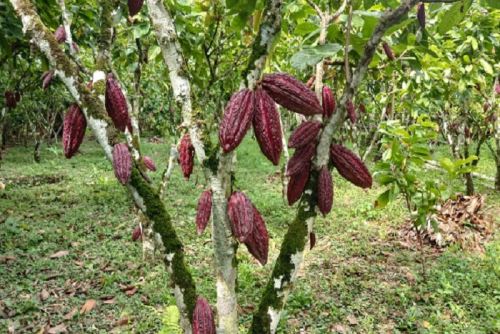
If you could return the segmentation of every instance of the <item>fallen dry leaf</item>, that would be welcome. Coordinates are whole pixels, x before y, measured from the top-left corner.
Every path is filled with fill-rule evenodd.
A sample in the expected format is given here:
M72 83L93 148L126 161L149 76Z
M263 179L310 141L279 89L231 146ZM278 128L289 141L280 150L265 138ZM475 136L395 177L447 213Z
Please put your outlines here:
M103 303L106 304L115 304L115 302L116 302L114 298L106 300L104 300Z
M80 313L83 314L91 312L92 310L96 305L96 301L92 299L88 299L90 300L87 300L80 310Z
M78 311L78 310L76 307L74 308L63 317L66 320L71 320Z
M120 319L114 323L114 327L124 326L125 325L129 324L130 320L128 317L124 317Z
M64 324L60 324L56 326L51 328L46 332L49 334L54 334L67 333L67 329L65 325Z
M61 250L63 251L59 251L49 256L52 259L59 258L65 256L69 254L69 251L65 250Z
M40 297L41 301L44 301L49 298L50 295L48 291L44 289L40 292Z
M358 321L356 317L352 314L348 316L347 319L350 325L357 325L358 323Z

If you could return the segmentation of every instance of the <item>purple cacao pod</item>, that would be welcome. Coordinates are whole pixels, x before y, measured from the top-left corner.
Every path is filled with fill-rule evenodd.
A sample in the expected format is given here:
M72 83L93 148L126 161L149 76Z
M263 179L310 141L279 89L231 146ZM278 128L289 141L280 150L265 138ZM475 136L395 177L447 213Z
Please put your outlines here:
M349 118L352 124L355 124L357 120L357 116L354 105L352 101L353 100L348 99L346 102L346 110Z
M335 98L333 94L333 93L329 87L325 85L322 90L322 100L323 116L327 118L331 117L333 114L335 110L336 105Z
M66 34L66 32L64 26L60 25L56 30L54 34L54 36L57 42L60 44L65 42L67 37Z
M225 109L224 114L219 129L219 136L220 144L224 152L227 153L235 149L240 144L251 125L254 114L255 97L253 91L246 89L244 89L232 95Z
M387 57L392 61L396 60L395 59L395 56L391 48L387 42L383 42L382 47L383 45L383 49Z
M228 205L227 209L228 215L230 221L233 234L240 242L245 242L251 233L253 229L254 225L254 212L253 205L248 197L242 192L237 191L233 192L228 201Z
M311 164L309 161L299 172L291 176L288 183L287 188L287 199L290 206L300 199L306 186L310 173L310 168Z
M362 103L358 105L359 114L363 114L366 113L366 108L364 104Z
M201 195L199 199L197 207L196 222L197 232L200 236L206 228L208 223L210 219L212 207L212 190L205 190Z
M316 243L316 234L314 232L310 232L309 235L310 250L312 250Z
M316 151L316 140L306 145L295 150L295 151L288 163L287 166L286 176L290 176L300 172L304 168L308 166Z
M331 210L333 202L333 183L330 171L328 170L327 166L323 166L319 173L317 185L317 195L318 207L321 213L324 215L328 214Z
M112 73L108 73L106 81L105 100L105 106L108 114L112 120L116 128L123 132L124 132L127 127L132 134L132 127L130 118L128 112L128 108L125 96L124 95L119 84Z
M183 174L186 179L189 179L192 173L194 165L194 158L195 150L188 133L186 133L181 140L180 144L178 148L179 156L179 163L181 167Z
M289 110L298 113L308 116L322 113L322 108L314 92L301 82L292 76L284 73L278 73L274 74L268 74L263 77L262 82L262 86L271 97L279 104Z
M315 141L321 129L322 125L319 121L305 121L300 124L294 131L289 138L288 147L297 149L305 146Z
M128 0L128 4L129 14L131 17L135 16L141 9L143 5L144 0Z
M361 159L348 149L338 144L332 144L330 148L330 157L333 164L341 176L355 185L364 188L368 188L372 186L372 177L369 171Z
M262 152L274 165L278 165L283 147L283 144L281 136L282 132L281 131L280 116L274 102L268 94L262 89L257 89L255 93L255 111L253 119L253 127L256 138Z
M193 334L216 334L216 330L215 323L212 311L208 302L204 297L198 296L193 314L192 326Z
M155 172L157 169L155 164L153 160L148 156L143 156L143 158L142 159L145 166L148 170Z
M134 229L132 233L132 241L137 241L142 235L142 229L140 225L137 225Z
M245 244L248 250L262 265L266 264L268 259L269 241L269 235L264 221L259 211L253 206L254 216L254 226L252 231L246 240Z
M48 70L50 71L46 71L42 76L42 87L44 90L48 88L49 87L51 83L53 78L54 72L53 70Z
M129 180L131 175L132 165L132 161L130 153L126 144L125 143L115 144L113 150L113 166L115 175L120 182L125 185Z
M17 101L15 95L15 93L11 91L5 91L4 95L5 99L5 103L6 107L14 109L17 105Z
M424 3L419 3L417 9L417 16L419 24L422 30L424 30L426 25L426 18L425 7Z
M87 124L85 117L80 108L77 104L72 104L65 115L63 123L63 144L64 154L67 159L71 158L78 150L84 138L86 128Z

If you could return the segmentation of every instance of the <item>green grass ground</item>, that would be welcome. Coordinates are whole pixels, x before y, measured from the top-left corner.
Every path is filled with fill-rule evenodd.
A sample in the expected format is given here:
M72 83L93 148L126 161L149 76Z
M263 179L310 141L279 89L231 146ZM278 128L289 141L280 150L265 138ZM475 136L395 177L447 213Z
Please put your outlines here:
M0 333L14 327L14 333L43 333L42 329L62 325L71 333L157 333L161 329L165 306L175 304L162 261L144 262L140 243L132 243L131 237L134 221L133 205L125 189L116 182L112 169L95 143L85 142L81 154L70 160L65 160L59 147L43 148L41 164L33 163L31 148L10 148L0 169L0 178L7 187L0 194ZM291 294L280 324L280 333L500 333L500 241L496 237L487 245L484 253L469 253L453 246L440 254L430 248L426 249L428 271L426 280L422 277L419 251L404 246L397 237L397 230L407 217L402 204L396 201L383 210L374 210L373 202L382 189L376 187L366 192L353 187L335 174L335 204L331 214L316 223L317 245L306 257L305 265ZM295 211L284 204L277 170L262 157L255 143L248 138L238 152L237 186L250 196L266 220L271 235L269 264L262 268L241 246L238 256L240 261L238 285L242 327L247 326L278 252L281 239ZM209 231L199 238L195 232L194 220L197 198L204 187L202 175L197 167L190 181L185 181L176 167L165 201L185 246L188 261L201 293L214 303L215 296ZM167 159L168 145L143 143L144 150L161 166ZM478 184L478 191L487 194L486 211L499 213L500 196ZM480 172L493 176L494 170L491 158L485 151ZM81 309L87 300L96 300L96 306L83 315ZM151 175L156 182L160 177L160 171ZM424 177L440 177L432 172ZM457 181L457 191L463 188Z

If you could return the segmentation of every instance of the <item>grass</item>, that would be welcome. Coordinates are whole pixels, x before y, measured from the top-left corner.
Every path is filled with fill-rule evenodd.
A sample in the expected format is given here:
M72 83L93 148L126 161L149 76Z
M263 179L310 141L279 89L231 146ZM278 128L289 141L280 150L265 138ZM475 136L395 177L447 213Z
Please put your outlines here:
M16 333L33 333L62 324L72 333L157 333L161 330L164 309L174 301L166 272L160 260L143 261L140 243L131 242L131 233L135 225L133 205L126 190L116 182L111 167L96 144L89 141L84 143L81 154L70 160L65 160L59 147L43 148L41 164L34 163L31 150L22 147L10 148L0 169L0 180L6 184L6 189L0 192L0 333L14 327ZM318 219L315 228L318 240L316 247L308 253L298 281L291 294L278 333L496 333L500 331L500 241L495 237L483 253L469 253L452 246L441 254L426 248L429 271L426 279L422 278L419 252L401 245L397 237L397 229L407 216L402 203L396 201L383 210L374 210L373 202L382 189L375 187L368 192L355 188L335 174L335 200L332 214ZM255 142L248 138L239 149L236 187L248 194L264 216L271 236L269 264L261 268L242 246L238 252L239 265L238 288L242 328L247 327L278 252L282 237L295 212L283 203L277 170L262 157ZM194 221L197 198L205 186L202 174L197 167L190 181L185 181L176 167L165 202L184 243L188 261L201 294L215 303L211 242L209 232L200 237L196 235ZM167 159L168 145L143 142L144 151L161 167ZM479 184L477 190L487 194L486 211L499 212L500 195ZM485 149L480 166L481 172L493 176L494 168L491 157ZM81 307L92 298L97 304L90 312L80 314ZM68 251L66 256L50 258L59 251ZM158 183L161 171L150 175ZM456 181L457 192L463 189L461 182ZM434 172L424 177L440 177Z

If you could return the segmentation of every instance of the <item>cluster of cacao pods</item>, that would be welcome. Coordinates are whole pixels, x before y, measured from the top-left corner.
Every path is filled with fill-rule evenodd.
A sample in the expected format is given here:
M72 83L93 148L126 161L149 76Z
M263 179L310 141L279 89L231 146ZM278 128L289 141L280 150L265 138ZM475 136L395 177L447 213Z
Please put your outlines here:
M125 185L130 179L132 168L132 160L131 155L126 144L122 143L118 143L120 144L115 144L113 150L112 154L113 162L112 160L115 175L120 182Z
M319 114L331 115L335 107L332 91L325 91L325 97L327 101L325 111L319 101L310 88L292 76L284 73L265 74L255 91L244 89L234 94L226 106L219 130L219 138L222 149L226 153L235 149L241 142L252 124L255 135L262 152L274 165L278 164L282 149L280 117L275 102L294 112L309 116Z
M249 252L263 265L267 264L269 244L269 237L265 222L258 210L244 193L239 191L234 191L228 199L227 212L231 225L233 236L246 245Z
M144 1L145 0L128 0L128 5L129 15L132 17L136 15L141 9L143 5Z
M106 111L112 120L116 128L123 132L127 128L131 134L132 132L132 127L130 117L129 117L127 101L119 84L112 73L108 73L106 80L105 103Z
M187 132L182 138L178 148L179 156L178 161L181 167L184 176L187 180L192 173L194 165L194 158L195 150L192 144L191 139Z
M11 108L15 108L20 99L20 95L19 94L19 99L16 98L16 93L13 92L13 91L7 90L9 91L5 91L4 95L5 99L5 103L6 107Z
M212 311L208 302L204 297L198 296L193 314L192 324L192 328L193 334L216 334L216 330L214 318Z
M77 152L84 138L86 128L87 124L85 117L79 106L76 103L71 105L65 115L63 125L63 148L65 157L69 159Z

